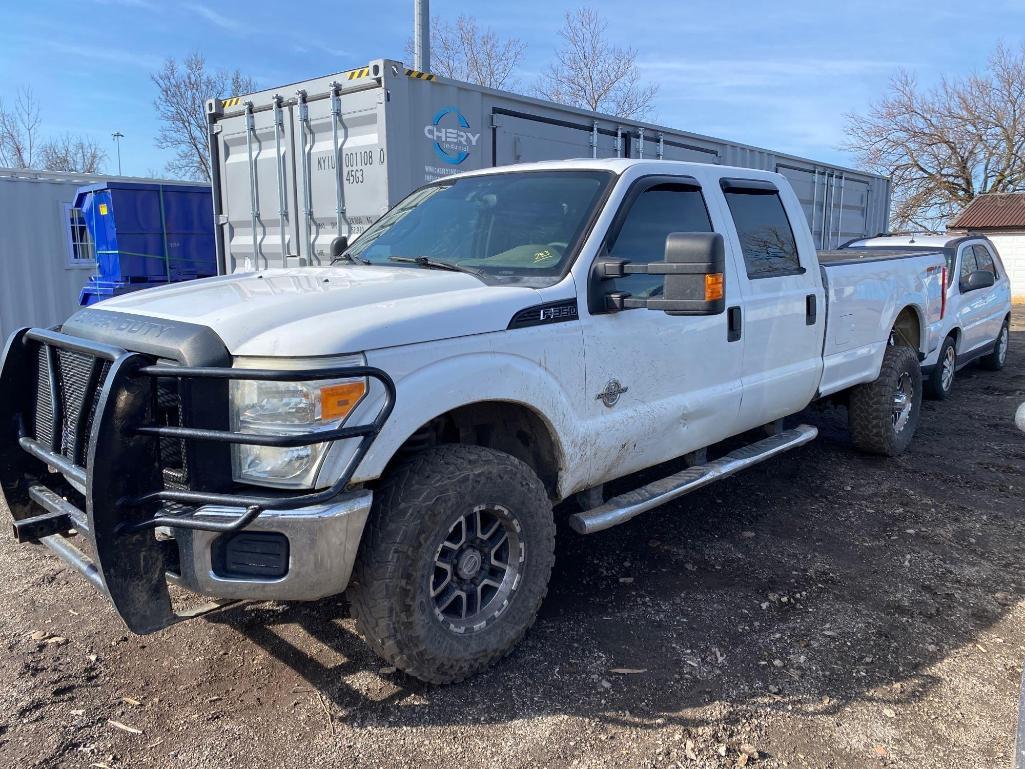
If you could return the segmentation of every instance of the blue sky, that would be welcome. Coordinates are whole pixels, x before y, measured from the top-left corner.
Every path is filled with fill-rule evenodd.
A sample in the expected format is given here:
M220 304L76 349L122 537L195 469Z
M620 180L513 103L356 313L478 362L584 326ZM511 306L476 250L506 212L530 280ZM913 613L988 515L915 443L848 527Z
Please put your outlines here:
M649 0L645 3L591 2L608 20L614 43L636 47L642 74L660 84L653 121L679 128L850 165L855 161L842 150L844 113L866 110L899 66L915 71L926 84L981 68L998 40L1015 47L1025 43L1025 0L988 0L973 3L926 0L857 1ZM0 33L0 97L10 101L20 85L32 86L40 103L45 133L88 133L109 150L108 171L116 171L111 133L121 130L123 171L134 176L163 171L168 154L155 148L154 89L148 77L166 58L200 50L213 68L239 68L263 89L354 67L378 57L402 58L412 23L412 0L262 2L255 0L35 0L28 4L4 0ZM503 34L521 37L529 46L518 78L521 89L528 88L552 56L564 10L578 3L525 0L509 3L472 3L432 0L432 15L449 19L468 12Z

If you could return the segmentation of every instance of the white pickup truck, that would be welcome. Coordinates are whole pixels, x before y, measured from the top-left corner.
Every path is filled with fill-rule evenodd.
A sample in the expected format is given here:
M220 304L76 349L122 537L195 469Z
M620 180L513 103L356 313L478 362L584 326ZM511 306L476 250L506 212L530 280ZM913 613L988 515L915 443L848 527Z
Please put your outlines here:
M834 397L847 403L854 446L888 456L904 450L917 426L921 400L920 362L942 343L944 256L927 250L816 252L798 200L782 175L754 170L666 161L554 161L447 177L413 192L350 245L338 242L333 266L236 274L129 294L78 312L58 330L22 329L8 340L0 380L0 480L18 540L43 542L105 592L130 629L143 634L221 606L226 599L310 600L347 590L358 625L377 654L408 673L436 684L464 679L509 652L532 623L546 590L554 558L554 504L571 497L569 527L580 534L600 531L816 437L815 427L782 423L818 398ZM606 500L602 484L674 459L663 479ZM202 607L175 607L168 582L218 600Z

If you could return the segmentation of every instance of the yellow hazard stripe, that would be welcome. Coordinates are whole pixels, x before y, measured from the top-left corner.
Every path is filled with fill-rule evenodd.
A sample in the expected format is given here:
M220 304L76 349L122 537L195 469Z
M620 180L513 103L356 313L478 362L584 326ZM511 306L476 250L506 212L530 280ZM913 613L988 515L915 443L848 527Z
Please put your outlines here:
M405 76L430 81L434 81L437 77L433 74L410 69L405 69Z
M369 76L370 71L369 67L365 67L350 71L347 74L347 79L350 80L358 79Z
M230 97L222 100L222 108L229 108L238 106L241 100L240 97Z

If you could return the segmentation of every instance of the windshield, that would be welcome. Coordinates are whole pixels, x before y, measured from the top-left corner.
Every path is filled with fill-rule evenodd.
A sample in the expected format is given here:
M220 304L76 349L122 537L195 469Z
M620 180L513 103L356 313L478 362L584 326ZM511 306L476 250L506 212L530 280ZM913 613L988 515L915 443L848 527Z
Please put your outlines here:
M515 283L538 288L554 284L566 273L595 209L612 180L612 173L601 171L534 171L490 174L437 183L415 191L376 222L345 253L371 263L423 268L425 259L470 269L488 283ZM420 264L395 261L391 259L420 259Z

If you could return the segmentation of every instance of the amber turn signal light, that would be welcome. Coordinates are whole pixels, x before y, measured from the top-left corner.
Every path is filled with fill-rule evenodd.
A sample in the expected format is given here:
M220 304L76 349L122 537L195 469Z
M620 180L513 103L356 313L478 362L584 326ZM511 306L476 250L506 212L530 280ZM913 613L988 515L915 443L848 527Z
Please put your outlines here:
M723 273L705 274L705 293L704 297L705 301L716 301L724 298L724 277Z
M348 416L366 393L366 380L358 380L331 385L321 388L320 392L321 400L321 419L326 421L342 419Z

